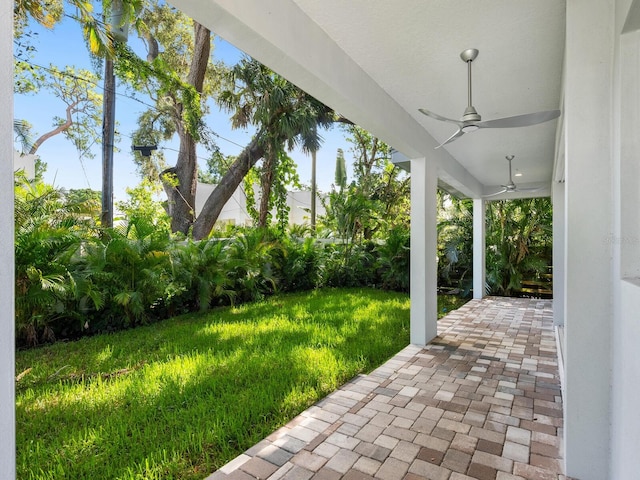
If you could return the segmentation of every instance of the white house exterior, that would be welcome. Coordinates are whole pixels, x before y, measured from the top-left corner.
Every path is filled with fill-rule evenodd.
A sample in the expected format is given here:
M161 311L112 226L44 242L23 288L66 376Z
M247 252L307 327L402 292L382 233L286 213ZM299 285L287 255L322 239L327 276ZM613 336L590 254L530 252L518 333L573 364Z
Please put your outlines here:
M29 180L30 179L35 177L35 160L36 156L32 154L22 154L14 149L13 156L13 167L14 171L23 170Z
M247 209L247 200L242 186L239 186L232 196L227 202L223 208L217 220L220 224L245 225L252 225L252 220ZM311 191L287 191L287 205L289 208L289 225L310 225ZM198 182L196 193L196 217L199 215L207 199L215 189L216 185ZM316 201L316 215L320 216L325 214L325 210L321 200L321 196L317 194ZM255 191L256 197L256 202L259 202L260 194L259 189L256 185Z
M527 183L544 185L554 204L554 313L556 325L564 326L563 348L564 452L566 474L583 480L624 480L637 478L640 467L640 408L640 354L640 74L640 0L500 0L443 2L432 0L322 0L173 0L174 5L403 153L409 160L412 172L411 341L419 345L429 342L436 334L435 294L436 290L436 189L439 185L474 199L474 282L476 295L481 296L484 279L484 196L504 183L504 155L515 154ZM4 432L0 454L0 472L15 472L15 428L14 423L12 165L0 161L0 305L0 401L0 427ZM475 132L439 149L433 149L453 132L451 126L422 116L416 109L423 106L445 115L461 114L466 100L466 71L457 54L468 47L480 49L474 79L476 105L487 119L558 108L563 112L558 120L534 127ZM7 1L0 6L0 94L6 106L0 115L3 158L11 159L11 8Z

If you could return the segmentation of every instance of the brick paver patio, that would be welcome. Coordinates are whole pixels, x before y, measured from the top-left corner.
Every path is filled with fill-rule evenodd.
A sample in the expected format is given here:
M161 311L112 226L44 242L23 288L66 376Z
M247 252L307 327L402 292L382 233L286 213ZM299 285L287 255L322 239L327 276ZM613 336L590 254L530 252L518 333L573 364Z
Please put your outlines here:
M562 480L562 408L551 301L489 297L482 300L473 300L439 321L437 338L425 347L409 346L369 375L358 376L210 476L206 480L251 480L255 479L286 480L416 480L420 479L451 480L475 479L488 480Z

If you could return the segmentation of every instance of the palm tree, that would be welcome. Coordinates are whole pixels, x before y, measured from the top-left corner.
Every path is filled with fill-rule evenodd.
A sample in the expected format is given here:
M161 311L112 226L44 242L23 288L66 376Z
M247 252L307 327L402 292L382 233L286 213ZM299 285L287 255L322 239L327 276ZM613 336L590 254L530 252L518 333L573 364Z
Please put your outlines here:
M14 119L13 128L15 135L16 140L19 141L22 146L22 151L26 152L31 150L33 146L33 141L29 123L24 120L20 120Z
M46 28L52 28L62 20L64 11L64 0L14 0L14 30L16 38L20 37L30 17ZM93 3L85 0L67 0L77 13L77 18L82 24L84 33L92 53L113 58L114 52L112 45L110 27L101 19L96 19L93 14ZM134 18L136 12L140 10L143 0L120 0L123 20L128 21ZM108 2L109 7L113 2Z
M264 197L268 198L274 180L274 172L279 156L285 148L291 151L297 144L306 152L318 150L321 139L317 132L317 127L328 127L335 120L333 111L329 108L255 60L246 57L231 70L228 79L230 86L220 97L220 104L233 114L231 120L234 128L242 128L253 124L259 128L252 140L236 159L206 202L200 215L194 223L193 234L195 239L205 238L210 232L223 207L249 171L259 160L264 159L262 186Z

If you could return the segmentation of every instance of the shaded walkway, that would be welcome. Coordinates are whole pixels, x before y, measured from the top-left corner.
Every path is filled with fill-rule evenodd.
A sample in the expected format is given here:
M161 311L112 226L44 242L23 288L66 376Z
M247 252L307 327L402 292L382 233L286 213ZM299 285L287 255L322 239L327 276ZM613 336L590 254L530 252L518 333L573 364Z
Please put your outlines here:
M375 478L385 480L409 480L426 479L449 480L477 479L500 480L529 479L533 480L562 479L562 406L552 319L551 301L489 297L482 300L474 300L439 321L437 338L424 348L409 346L369 375L358 376L210 476L208 480L284 479L289 480L365 480Z

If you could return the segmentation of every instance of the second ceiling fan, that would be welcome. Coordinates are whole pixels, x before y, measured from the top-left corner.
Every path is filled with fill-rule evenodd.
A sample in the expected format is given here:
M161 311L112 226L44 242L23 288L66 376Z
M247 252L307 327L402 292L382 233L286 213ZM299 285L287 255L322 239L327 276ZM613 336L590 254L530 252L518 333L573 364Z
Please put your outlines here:
M542 189L542 186L533 188L520 188L514 183L512 173L512 161L515 155L508 155L505 157L508 162L509 166L509 183L501 185L502 189L494 193L487 195L483 196L483 198L487 198L503 194L504 193L527 192L536 192Z
M439 148L455 140L465 134L481 128L509 128L530 126L546 122L556 118L560 115L560 110L545 111L483 121L472 103L472 86L471 65L479 53L478 49L466 49L460 55L461 59L468 65L468 103L461 120L454 120L437 114L426 109L420 108L419 111L425 115L438 120L454 124L458 126L457 131L441 144L435 148Z

